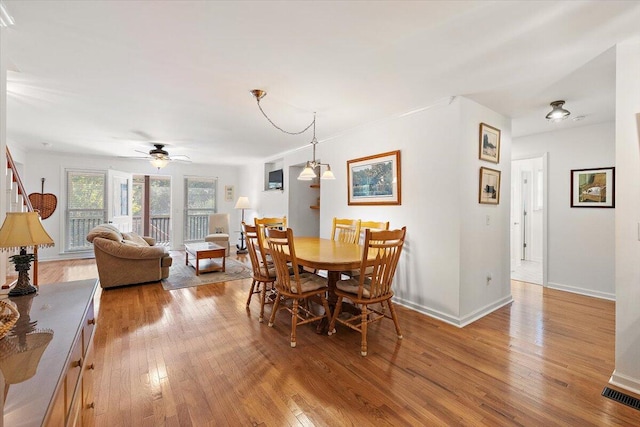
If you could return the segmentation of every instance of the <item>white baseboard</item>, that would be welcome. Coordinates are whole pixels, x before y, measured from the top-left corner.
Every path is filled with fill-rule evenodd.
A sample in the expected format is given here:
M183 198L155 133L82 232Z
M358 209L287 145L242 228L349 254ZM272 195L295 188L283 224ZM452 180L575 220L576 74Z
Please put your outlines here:
M552 282L548 282L546 287L553 289L565 291L582 295L603 299L614 301L617 299L615 293L609 293L588 289L567 285Z
M493 302L465 316L460 319L461 327L463 327L474 322L479 319L509 304L513 302L513 299L511 293L501 299Z
M618 373L615 369L608 383L627 390L633 393L640 395L640 379L632 378Z
M512 296L508 295L500 300L496 301L469 314L460 318L453 316L447 314L400 298L394 297L393 302L428 316L457 327L462 328L500 308L513 302Z

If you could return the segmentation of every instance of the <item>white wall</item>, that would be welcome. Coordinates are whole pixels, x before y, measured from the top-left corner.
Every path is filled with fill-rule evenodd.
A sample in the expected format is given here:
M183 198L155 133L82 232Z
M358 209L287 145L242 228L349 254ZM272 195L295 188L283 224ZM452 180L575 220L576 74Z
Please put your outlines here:
M211 176L218 177L218 212L231 214L231 244L238 240L240 227L240 211L234 210L235 201L224 201L224 185L237 185L239 168L232 166L220 166L172 163L159 171L145 161L134 161L125 159L98 157L83 157L44 151L30 151L24 154L19 145L13 145L10 141L10 149L24 165L23 181L28 193L41 192L41 178L45 177L45 193L52 193L58 197L58 204L55 213L42 223L56 244L54 248L43 248L39 250L39 259L44 260L76 257L76 254L63 254L64 244L61 232L65 214L65 169L103 170L112 169L138 174L159 175L170 175L172 179L171 189L172 197L172 248L178 248L183 244L184 196L184 176ZM236 199L240 195L236 190Z
M615 213L615 248L616 254L615 275L616 309L615 370L610 380L611 383L623 387L640 395L640 229L640 194L639 190L640 172L640 39L636 41L618 45L616 51L616 171L617 199Z
M597 208L570 208L570 170L575 169L610 167L616 165L614 123L603 123L594 125L549 132L514 139L512 150L512 158L524 158L548 152L548 231L548 287L609 299L615 299L614 272L615 259L614 248L615 209ZM616 176L616 185L621 181Z
M331 221L334 216L390 221L392 229L407 226L407 240L396 278L395 292L397 301L422 312L457 325L463 325L511 301L509 274L509 218L510 120L465 98L458 98L449 105L442 103L413 114L392 118L355 129L320 143L317 148L318 157L330 164L337 180L321 182L320 236L330 237ZM402 206L347 206L346 164L348 160L394 150L401 150L401 180ZM481 121L502 129L502 162L498 165L478 161L479 127ZM482 165L502 170L503 190L500 206L478 205L479 169ZM262 184L252 172L260 165L250 165L243 169L242 188L261 188ZM285 170L310 158L311 149L298 151L284 156ZM271 195L259 194L258 210L265 215L276 208ZM282 210L288 205L287 194L277 197ZM493 280L487 285L486 272L492 272ZM486 214L491 217L490 226L485 225Z
M511 120L465 98L460 98L462 106L460 145L459 153L460 163L457 173L460 178L459 186L459 205L461 225L460 300L460 315L463 323L467 323L511 301L510 266L510 226L511 136ZM482 121L501 130L500 164L495 164L478 160L479 125ZM481 166L501 170L501 193L499 205L478 204L478 192L479 170ZM486 281L489 274L493 279Z

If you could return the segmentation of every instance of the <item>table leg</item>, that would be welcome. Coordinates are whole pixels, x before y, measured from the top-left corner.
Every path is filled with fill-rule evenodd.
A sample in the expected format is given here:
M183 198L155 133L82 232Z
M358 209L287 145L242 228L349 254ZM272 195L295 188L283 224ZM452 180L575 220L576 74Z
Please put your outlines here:
M327 294L328 304L332 313L335 308L337 297L335 293L336 285L337 281L340 279L341 273L338 271L328 271L328 290ZM316 333L321 334L327 334L329 325L325 317L318 324L316 329Z
M199 270L199 264L200 258L197 254L196 257L196 267L195 265L196 271L196 276L199 276L200 271Z

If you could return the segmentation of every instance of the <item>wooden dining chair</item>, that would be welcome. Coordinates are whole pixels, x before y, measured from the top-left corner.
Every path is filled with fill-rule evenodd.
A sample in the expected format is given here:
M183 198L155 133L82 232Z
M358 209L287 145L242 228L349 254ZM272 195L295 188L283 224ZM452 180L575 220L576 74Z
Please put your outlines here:
M399 230L373 232L367 228L365 235L365 241L360 270L365 271L370 270L371 274L363 274L356 278L351 278L347 280L339 280L336 284L335 292L337 299L329 329L329 334L335 333L335 326L336 322L344 325L361 333L361 356L367 356L367 329L369 324L386 318L393 319L398 339L403 339L395 309L391 301L393 295L392 284L397 265L403 246L406 233L406 226ZM361 314L345 319L339 318L344 298L348 299L361 308ZM383 309L386 302L391 317L387 315L385 310L370 306L374 304L380 304Z
M277 312L281 309L285 309L291 313L291 336L290 341L291 347L296 347L296 334L297 326L326 318L328 323L331 319L331 314L326 296L328 288L327 279L310 272L300 272L295 252L292 229L288 228L284 231L266 228L268 246L276 268L276 279L275 283L277 294L268 326L273 326ZM312 297L320 297L324 310L324 314L314 314L306 304L299 304L304 300ZM284 299L293 301L291 307L280 302Z
M358 219L342 219L334 217L333 219L332 226L331 240L336 240L341 242L352 243L357 243L359 238L360 233L361 221Z
M254 218L254 223L260 236L262 243L266 244L266 238L265 229L271 229L286 230L287 226L287 216L281 217L274 217Z
M250 288L246 306L249 307L253 294L259 294L260 306L259 322L262 323L264 318L264 307L266 303L273 303L272 299L267 300L267 294L275 290L274 285L276 278L275 267L272 262L267 261L265 252L262 248L259 234L256 227L243 223L242 226L252 267L252 283Z
M389 221L384 222L376 221L361 221L359 237L357 243L364 244L366 230L368 229L374 232L389 230ZM341 272L341 274L346 275L350 277L356 277L360 275L360 269L354 269Z
M361 221L360 232L360 238L359 243L364 244L365 230L369 229L374 232L389 230L389 225L390 225L389 221L384 222L382 221Z

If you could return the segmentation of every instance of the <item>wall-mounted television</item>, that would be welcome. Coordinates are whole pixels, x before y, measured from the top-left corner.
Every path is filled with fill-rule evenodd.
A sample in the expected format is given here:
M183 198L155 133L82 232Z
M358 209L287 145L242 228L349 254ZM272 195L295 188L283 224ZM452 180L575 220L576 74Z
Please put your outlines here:
M284 189L283 184L283 170L281 169L277 169L279 170L270 171L268 177L268 189L271 190L277 189L280 190Z

